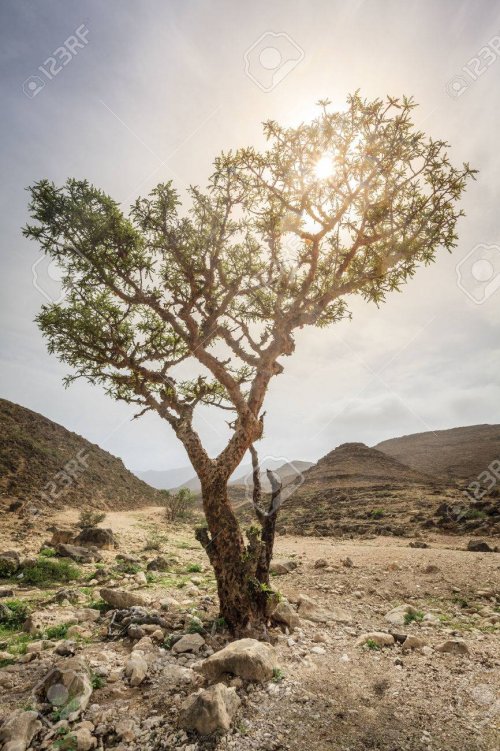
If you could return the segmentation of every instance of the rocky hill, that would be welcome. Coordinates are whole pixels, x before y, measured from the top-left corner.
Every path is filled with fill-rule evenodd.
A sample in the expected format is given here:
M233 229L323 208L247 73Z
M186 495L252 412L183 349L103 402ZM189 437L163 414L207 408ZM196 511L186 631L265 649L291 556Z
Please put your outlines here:
M122 461L83 438L41 415L4 399L0 399L0 496L6 504L15 500L29 500L41 508L85 505L97 508L118 510L157 504L160 497L157 491L139 479L125 468Z
M311 535L354 535L373 534L409 535L423 528L434 528L447 532L491 533L500 528L500 516L497 500L488 498L478 505L465 498L459 485L429 475L408 466L379 450L360 443L348 443L340 446L322 458L296 481L293 490L287 488L287 498L280 513L278 529L282 532ZM233 499L241 502L241 497Z
M461 480L468 482L477 478L493 460L500 460L500 425L484 424L415 434L389 439L378 444L375 448L417 470L432 475L454 481Z

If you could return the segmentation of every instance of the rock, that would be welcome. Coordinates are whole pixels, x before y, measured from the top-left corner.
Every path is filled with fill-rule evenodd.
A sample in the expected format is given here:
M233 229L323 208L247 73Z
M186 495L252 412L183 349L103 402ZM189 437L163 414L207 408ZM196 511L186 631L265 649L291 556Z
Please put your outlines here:
M87 638L91 636L91 632L84 627L76 624L69 627L66 634L70 639L79 638Z
M48 528L52 533L52 537L49 543L49 547L55 547L62 543L63 544L71 544L75 536L73 530L58 528L53 526Z
M277 656L273 646L250 638L246 638L232 642L206 659L201 666L201 671L210 682L214 682L226 672L246 680L257 681L265 681L272 678L274 669L278 667Z
M125 717L117 722L115 726L115 731L119 738L127 743L130 743L135 740L137 733L137 729L136 725L132 719L127 717Z
M135 640L140 639L146 635L145 631L142 627L137 624L130 624L127 629L127 633L128 637Z
M194 633L192 634L186 634L179 639L172 647L171 651L175 654L179 654L188 652L195 653L199 651L205 644L205 640L199 633Z
M354 564L351 558L349 557L347 557L341 561L343 566L347 568L351 568L354 567Z
M12 597L14 593L14 589L4 588L0 588L0 598Z
M55 653L61 656L73 656L76 651L76 645L74 641L68 640L62 640L56 645L55 649Z
M315 560L314 567L315 569L319 569L324 568L328 566L328 562L324 559L322 558Z
M270 565L270 574L275 575L284 575L289 573L297 568L297 562L291 560L279 562L277 561L272 561Z
M161 683L167 687L172 688L179 687L183 685L190 685L198 682L202 680L200 676L195 671L190 668L175 664L168 663L163 670L161 674Z
M42 723L38 719L38 712L32 711L16 710L9 715L0 728L0 741L3 751L25 751L30 745L32 740L42 727Z
M88 705L92 692L92 687L85 662L80 658L71 658L57 664L54 668L52 668L35 690L35 693L40 694L57 709L60 718L70 721L76 720Z
M334 621L342 623L347 623L351 621L350 615L341 609L329 610L325 610L318 605L313 599L304 594L299 594L298 601L298 612L299 616L311 621L319 623L328 623Z
M56 546L57 555L70 558L76 562L81 563L87 563L98 562L102 560L102 558L98 551L87 547L76 546L72 544L61 543Z
M30 614L23 624L23 630L32 636L34 636L44 631L49 627L60 625L68 625L76 623L78 619L74 611L62 608L36 611Z
M148 562L147 567L146 567L148 571L158 571L163 572L168 571L170 567L170 563L165 557L161 556L157 556L157 557Z
M98 548L110 550L117 546L111 529L107 528L93 527L89 527L81 530L74 542L82 546L94 546Z
M440 572L440 571L439 567L433 564L430 564L424 568L423 571L424 574L435 574Z
M104 588L100 590L100 595L104 601L116 609L127 609L136 606L146 606L147 602L141 594L134 592L118 589Z
M300 619L297 613L291 605L285 600L281 600L271 614L271 618L278 623L282 623L292 630L300 625Z
M326 654L326 650L324 647L318 646L313 646L310 651L312 654L319 655L324 655Z
M164 610L171 610L174 608L179 607L179 605L178 601L174 598L170 596L161 599L159 605L160 603L160 608Z
M426 641L419 637L413 635L409 635L404 641L402 647L402 651L407 651L415 649L420 649L426 645Z
M406 624L407 622L406 616L411 615L416 615L419 611L411 605L407 604L403 604L399 606L386 613L384 617L386 621L394 625L402 626Z
M422 541L413 541L409 543L409 547L412 548L421 549L425 549L430 548L428 544Z
M12 576L19 570L21 563L20 556L17 551L9 550L0 553L0 577L5 578Z
M395 642L394 638L391 634L383 632L378 632L374 631L363 634L358 638L356 642L356 646L362 646L369 641L374 643L379 647L387 647L394 646Z
M144 586L147 585L147 580L146 575L143 571L138 571L134 576L134 582L140 586Z
M94 737L89 729L85 727L82 727L77 729L70 734L74 736L76 744L76 751L90 751L97 746L97 739Z
M130 686L139 686L144 680L148 671L148 665L143 652L135 649L131 654L125 665L125 674L129 679Z
M467 550L473 552L495 552L495 549L491 548L487 542L483 540L471 539L468 543Z
M234 687L229 688L222 683L218 683L189 697L182 705L179 720L180 727L189 730L195 730L202 735L208 735L218 730L225 732L229 730L233 717L241 703Z
M465 641L461 639L451 639L442 643L436 647L436 651L443 653L447 653L455 655L465 655L469 654L469 649Z

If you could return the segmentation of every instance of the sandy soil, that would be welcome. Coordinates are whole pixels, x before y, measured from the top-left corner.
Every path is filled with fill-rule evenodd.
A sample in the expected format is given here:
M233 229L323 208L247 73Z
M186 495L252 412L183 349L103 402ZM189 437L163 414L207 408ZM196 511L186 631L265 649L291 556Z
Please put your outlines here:
M500 749L500 555L467 552L463 537L426 536L429 549L409 549L407 539L389 538L346 540L323 538L280 537L277 541L275 560L294 559L299 565L293 573L273 578L273 584L293 603L301 593L307 594L331 615L344 610L345 618L330 617L325 624L305 621L290 635L274 627L269 634L279 654L284 679L246 693L233 731L223 738L203 740L183 739L176 748L288 751L417 751L492 751ZM174 594L186 609L202 595L215 596L215 585L204 553L188 527L167 528L160 508L137 511L109 513L104 525L112 528L119 541L119 551L104 551L105 564L110 564L118 552L138 554L145 561L159 554L157 550L143 550L152 539L161 546L161 553L175 560L178 573L195 562L204 569L185 590L170 582L149 585L146 591L152 599ZM103 707L113 708L118 701L120 714L132 712L141 719L160 709L161 678L144 692L124 686L95 690L93 700ZM380 651L356 646L357 637L368 631L389 631L422 637L426 648L404 652L400 644ZM67 511L33 529L28 537L14 543L29 554L48 536L43 527L50 522L70 527L77 519L77 511ZM434 619L393 627L383 617L392 608L403 603L411 604L423 614L434 614ZM434 649L443 642L455 638L463 639L469 651L464 655L445 654ZM22 691L12 691L12 687L1 696L7 709L22 700ZM96 634L95 642L84 647L91 654L98 655L103 646ZM130 647L119 642L112 647L118 662ZM2 525L2 548L8 547L6 537L15 534L11 526ZM315 568L317 559L325 559L327 567ZM144 744L144 748L159 749L166 746ZM143 748L131 742L125 748Z

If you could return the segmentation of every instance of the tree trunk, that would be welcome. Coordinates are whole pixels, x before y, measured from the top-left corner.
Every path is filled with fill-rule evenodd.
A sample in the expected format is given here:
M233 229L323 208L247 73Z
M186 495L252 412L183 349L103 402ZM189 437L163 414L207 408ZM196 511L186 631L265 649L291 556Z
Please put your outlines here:
M258 625L265 617L267 593L261 586L256 576L262 545L259 530L254 529L249 532L249 545L245 544L237 519L231 507L227 494L227 478L218 478L208 483L202 483L202 498L208 528L198 528L195 534L205 549L215 573L220 605L220 614L234 633L241 633L248 626Z

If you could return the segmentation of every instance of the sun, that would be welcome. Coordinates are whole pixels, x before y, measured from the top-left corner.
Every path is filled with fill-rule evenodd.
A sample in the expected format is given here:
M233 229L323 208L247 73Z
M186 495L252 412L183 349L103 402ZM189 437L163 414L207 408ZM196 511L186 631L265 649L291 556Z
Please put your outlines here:
M326 179L332 176L335 168L333 157L329 154L325 154L317 162L314 167L314 172L315 176L319 179Z

